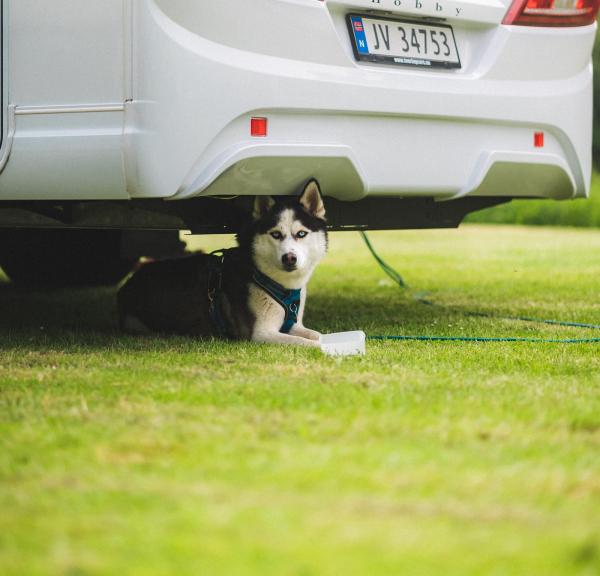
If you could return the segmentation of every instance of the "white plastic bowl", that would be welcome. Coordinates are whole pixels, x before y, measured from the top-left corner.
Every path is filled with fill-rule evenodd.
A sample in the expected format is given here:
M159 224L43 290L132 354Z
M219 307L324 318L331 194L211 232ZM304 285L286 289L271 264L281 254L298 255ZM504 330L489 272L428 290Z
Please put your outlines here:
M322 352L328 355L335 356L339 356L365 354L365 341L366 337L364 331L349 331L322 335L320 340Z

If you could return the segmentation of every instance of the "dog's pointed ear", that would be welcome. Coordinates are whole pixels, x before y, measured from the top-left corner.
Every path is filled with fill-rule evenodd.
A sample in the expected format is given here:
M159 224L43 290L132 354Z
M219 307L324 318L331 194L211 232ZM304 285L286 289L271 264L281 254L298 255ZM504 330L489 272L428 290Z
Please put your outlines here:
M265 196L257 195L255 199L253 211L253 219L258 220L267 214L268 211L274 206L275 202L271 196Z
M315 179L311 179L306 185L300 197L299 201L306 211L316 217L325 220L325 209L319 185Z

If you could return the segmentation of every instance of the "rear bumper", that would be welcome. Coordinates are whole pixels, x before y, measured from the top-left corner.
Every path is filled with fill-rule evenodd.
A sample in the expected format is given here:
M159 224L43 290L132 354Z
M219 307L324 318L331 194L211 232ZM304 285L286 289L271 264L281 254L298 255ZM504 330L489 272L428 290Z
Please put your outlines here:
M452 20L464 68L453 72L388 67L355 63L344 21L350 2L323 3L312 0L280 0L264 4L278 7L283 29L289 17L299 29L312 30L310 44L290 31L278 56L273 53L274 40L243 50L229 34L217 7L209 15L185 0L159 4L146 0L137 19L136 99L126 108L128 185L132 196L183 198L202 195L291 194L303 179L318 177L326 194L347 201L369 196L425 196L448 199L471 195L565 198L588 195L591 166L592 77L590 54L596 26L551 30L499 26L495 23ZM250 138L249 118L262 115L269 118L268 138ZM248 22L260 40L260 25L267 27L270 15L266 7L259 22ZM206 20L221 32L222 42L207 37L203 27ZM534 132L544 132L544 148L534 147Z

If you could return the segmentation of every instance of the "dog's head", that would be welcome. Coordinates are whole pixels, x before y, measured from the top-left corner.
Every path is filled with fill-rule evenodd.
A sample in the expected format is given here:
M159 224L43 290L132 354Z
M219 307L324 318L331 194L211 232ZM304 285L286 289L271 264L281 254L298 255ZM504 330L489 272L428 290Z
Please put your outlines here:
M300 196L280 198L276 201L271 196L257 196L254 203L252 232L249 241L254 265L262 272L287 288L296 288L305 284L317 264L327 250L327 235L324 205L318 183L313 179L304 186Z

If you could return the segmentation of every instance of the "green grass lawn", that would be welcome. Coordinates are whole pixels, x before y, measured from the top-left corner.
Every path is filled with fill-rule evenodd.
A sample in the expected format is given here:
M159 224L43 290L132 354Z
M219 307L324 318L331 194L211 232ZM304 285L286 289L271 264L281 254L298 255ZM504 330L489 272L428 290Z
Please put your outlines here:
M127 338L116 333L114 289L20 294L0 284L0 574L9 575L333 575L595 575L600 573L600 345L369 342L366 356L335 360L312 350L167 338ZM467 226L458 231L372 233L371 238L386 259L403 272L412 290L402 292L382 275L355 233L333 235L330 253L311 281L307 325L325 331L361 328L372 334L417 334L550 337L599 336L592 331L469 317L465 311L533 315L600 324L600 233L589 230ZM421 290L443 306L426 306L413 298ZM194 245L217 247L223 238L194 240Z
M534 225L572 226L581 227L593 227L600 228L600 173L595 171L592 176L590 199L567 200L563 201L543 200L517 200L492 208L473 213L467 217L467 222L478 223L504 223Z

